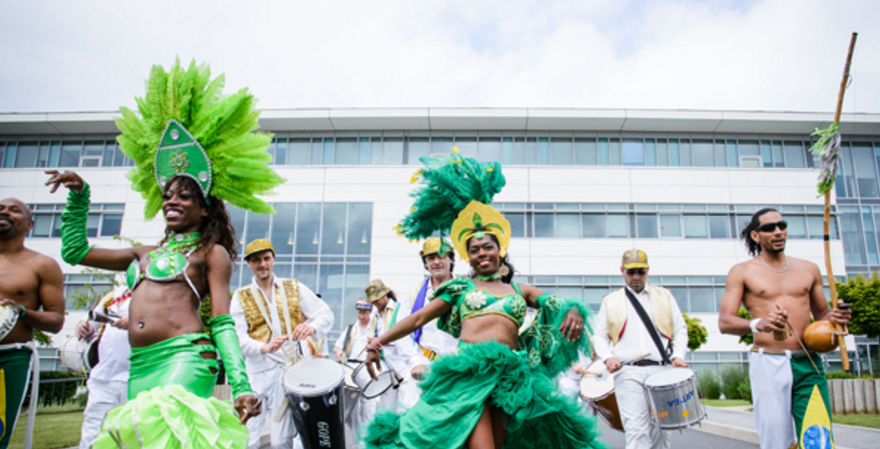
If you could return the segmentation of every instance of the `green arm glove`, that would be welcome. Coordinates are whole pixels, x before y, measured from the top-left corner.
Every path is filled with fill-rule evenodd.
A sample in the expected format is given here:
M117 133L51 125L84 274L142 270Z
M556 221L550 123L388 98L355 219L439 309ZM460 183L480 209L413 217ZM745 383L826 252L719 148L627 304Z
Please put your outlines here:
M86 182L83 189L78 192L70 190L68 194L67 204L61 216L62 223L60 231L62 242L61 255L63 260L70 265L75 265L79 264L91 248L88 243L87 234L87 223L90 199L90 187Z
M233 398L237 399L241 395L247 394L254 395L246 373L244 361L238 337L234 329L234 320L230 314L225 314L209 319L208 324L211 328L213 341L220 353L227 375L228 381L231 386Z

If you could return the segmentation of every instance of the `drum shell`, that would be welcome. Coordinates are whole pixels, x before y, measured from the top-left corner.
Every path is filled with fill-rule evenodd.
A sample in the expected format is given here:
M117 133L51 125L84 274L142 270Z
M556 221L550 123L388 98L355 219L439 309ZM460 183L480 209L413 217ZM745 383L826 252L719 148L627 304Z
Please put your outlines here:
M343 419L344 410L342 404L346 397L343 385L341 382L334 390L319 396L309 397L287 392L293 411L294 422L298 431L304 448L309 449L335 448L345 449L345 444Z
M706 416L706 412L699 398L695 372L691 370L686 370L691 372L691 376L685 380L667 385L648 385L649 381L653 375L646 378L645 393L649 408L655 422L664 430L679 429L690 427L698 423Z
M360 389L361 392L365 398L372 399L382 394L394 385L394 372L383 361L381 364L381 371L376 372L377 380L375 380L371 377L366 363L362 364L356 368L353 374L353 379Z
M618 431L624 431L614 388L614 380L615 374L607 372L603 362L597 361L590 365L587 369L588 373L584 375L579 383L579 393L581 398L592 405L594 409L599 415L609 426ZM589 373L602 373L601 377Z

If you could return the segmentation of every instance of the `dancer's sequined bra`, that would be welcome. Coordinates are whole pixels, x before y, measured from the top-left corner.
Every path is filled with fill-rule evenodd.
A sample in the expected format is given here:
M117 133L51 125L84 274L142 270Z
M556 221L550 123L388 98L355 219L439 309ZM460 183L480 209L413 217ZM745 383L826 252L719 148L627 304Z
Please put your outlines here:
M462 321L478 316L489 315L501 315L510 319L515 322L517 326L521 326L526 315L527 305L525 300L519 291L518 285L514 284L515 292L510 293L499 296L489 292L475 289L468 292L461 303L460 308L461 317Z
M129 290L133 292L143 279L159 282L169 282L178 281L181 276L200 300L201 296L187 273L189 266L188 258L199 246L193 248L183 254L174 250L173 245L159 247L147 254L147 258L150 262L145 272L141 272L140 260L135 258L129 266L126 273L126 282ZM188 246L198 239L198 233L193 233L175 241L177 247Z

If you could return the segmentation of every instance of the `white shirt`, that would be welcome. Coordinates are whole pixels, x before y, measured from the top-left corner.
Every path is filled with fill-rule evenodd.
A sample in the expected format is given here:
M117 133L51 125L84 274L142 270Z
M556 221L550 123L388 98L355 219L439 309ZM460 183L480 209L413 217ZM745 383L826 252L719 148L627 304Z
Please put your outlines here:
M384 353L385 359L397 373L403 376L408 373L405 370L410 369L412 360L416 355L416 346L410 337L404 337L384 346ZM409 310L404 306L402 306L390 298L383 312L379 312L375 306L372 312L371 322L377 322L376 328L376 333L380 336L386 332L385 325L385 318L389 313L393 316L396 310L400 307L400 310L391 326L401 321L409 315Z
M360 324L357 322L353 324L353 328L351 336L351 351L348 355L348 359L361 361L365 361L366 352L364 350L368 343L369 331L370 328L369 323L361 328ZM336 342L335 347L344 352L345 351L344 344L346 336L346 332L344 332ZM339 361L344 363L346 361Z
M603 361L611 357L616 357L623 363L631 361L644 355L649 354L644 360L662 361L662 357L641 319L627 298L627 313L625 329L617 344L612 347L608 332L606 308L604 302L596 316L592 341L596 355ZM670 360L677 357L683 360L687 349L688 338L687 327L675 298L670 294L669 298L673 320L673 349ZM628 289L633 293L648 315L652 317L652 309L647 287L637 294L628 287L623 287ZM669 341L658 332L662 343L665 347Z
M422 327L422 333L418 345L434 352L438 355L444 355L453 352L456 348L458 344L458 339L447 333L441 330L437 327L438 319L435 318L432 322L427 324ZM410 302L404 305L411 311L418 294L425 282L427 282L427 288L425 302L423 307L428 305L429 300L434 290L433 283L430 277L428 279L419 284L417 288L410 292ZM420 365L429 365L431 362L422 352L419 348L416 348L416 355L412 358L410 369Z
M129 378L130 366L129 356L131 352L128 331L114 327L107 323L104 328L98 348L99 362L90 373L90 378L105 381L118 381L127 382ZM107 311L120 316L128 316L131 294L126 286L116 287L114 294L114 299ZM92 327L100 326L100 323L92 323Z
M286 361L286 354L292 349L289 342L285 342L280 350L271 354L261 354L261 348L264 343L251 338L248 332L248 324L241 305L240 295L237 290L231 301L230 311L235 323L235 329L238 336L244 357L247 371L257 373L276 368ZM317 341L323 338L331 330L334 320L333 314L329 307L306 286L299 282L299 297L302 314L309 320L309 325L315 328L315 333L310 337ZM263 291L253 278L251 285L255 287L267 301L271 320L269 324L274 336L282 335L282 330L277 308L274 303L274 290L270 292ZM274 288L283 288L283 280L273 276Z

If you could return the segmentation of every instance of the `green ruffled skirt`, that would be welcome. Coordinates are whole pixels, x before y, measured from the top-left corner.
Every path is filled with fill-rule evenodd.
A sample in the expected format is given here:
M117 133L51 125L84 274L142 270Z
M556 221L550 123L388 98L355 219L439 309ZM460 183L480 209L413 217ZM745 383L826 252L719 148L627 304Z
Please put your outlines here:
M187 334L170 339L142 348L133 348L131 358L131 376L129 382L129 401L112 409L105 418L100 432L92 447L98 449L123 447L130 448L245 448L247 444L247 428L239 423L237 414L229 401L222 401L211 397L218 376L210 370L217 367L217 360L203 359L199 353L214 351L214 345L195 345L193 341L210 338L205 334Z
M429 377L419 385L423 391L420 401L402 416L386 410L378 413L368 428L365 440L368 448L384 449L399 448L425 449L432 448L462 448L480 416L487 400L504 411L509 417L504 448L512 449L553 448L605 448L605 444L597 440L600 433L595 417L585 415L576 401L561 394L542 368L533 369L528 366L525 354L494 341L474 344L461 343L456 353L440 358L432 364Z

